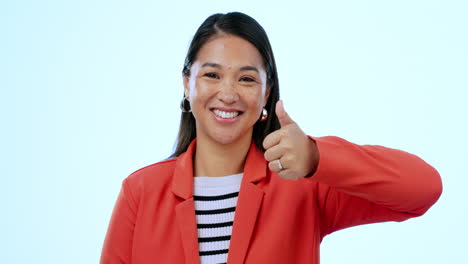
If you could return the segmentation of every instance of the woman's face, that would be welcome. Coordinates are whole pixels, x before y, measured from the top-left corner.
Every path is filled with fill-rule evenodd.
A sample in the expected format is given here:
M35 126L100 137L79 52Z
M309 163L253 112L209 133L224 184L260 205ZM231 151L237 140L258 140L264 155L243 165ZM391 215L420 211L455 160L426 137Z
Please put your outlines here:
M198 138L202 137L223 144L229 144L238 142L243 139L250 140L252 136L253 126L258 120L263 108L266 104L269 92L266 86L266 73L261 56L256 48L249 42L239 37L231 35L220 35L206 42L199 51L197 57L190 70L190 77L184 77L185 95L190 103L193 114L196 120L196 130Z

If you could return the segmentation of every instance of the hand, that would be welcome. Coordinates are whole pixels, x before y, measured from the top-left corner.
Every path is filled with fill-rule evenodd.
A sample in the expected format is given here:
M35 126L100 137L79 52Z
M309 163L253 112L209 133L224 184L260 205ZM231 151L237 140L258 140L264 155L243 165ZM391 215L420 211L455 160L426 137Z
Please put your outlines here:
M315 172L319 159L319 153L315 141L309 138L289 116L285 111L282 99L276 103L276 113L280 123L281 127L279 130L273 132L266 137L263 142L263 146L266 150L264 154L265 158L269 163L269 169L274 172L277 172L279 176L285 179L298 179L307 175L307 174Z

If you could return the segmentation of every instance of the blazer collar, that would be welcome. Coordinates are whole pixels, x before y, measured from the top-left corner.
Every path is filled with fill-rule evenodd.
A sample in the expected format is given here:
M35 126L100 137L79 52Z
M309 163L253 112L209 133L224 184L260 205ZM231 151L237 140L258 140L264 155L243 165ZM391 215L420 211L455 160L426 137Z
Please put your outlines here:
M177 158L172 185L172 192L181 198L186 199L193 197L193 158L196 148L196 138L190 144L187 150ZM267 169L267 164L263 154L256 146L252 140L252 142L248 152L244 169L244 176L243 182L250 182L255 183L265 178Z

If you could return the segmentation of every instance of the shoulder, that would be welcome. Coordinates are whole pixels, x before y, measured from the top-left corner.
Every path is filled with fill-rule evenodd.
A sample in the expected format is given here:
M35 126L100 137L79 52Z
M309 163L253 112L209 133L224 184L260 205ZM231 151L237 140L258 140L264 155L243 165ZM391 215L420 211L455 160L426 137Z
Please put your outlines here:
M169 187L172 182L172 176L174 172L176 165L177 158L162 161L146 166L135 171L125 178L123 184L125 188L130 189L131 192L135 194L141 194L148 191L159 189L170 189Z

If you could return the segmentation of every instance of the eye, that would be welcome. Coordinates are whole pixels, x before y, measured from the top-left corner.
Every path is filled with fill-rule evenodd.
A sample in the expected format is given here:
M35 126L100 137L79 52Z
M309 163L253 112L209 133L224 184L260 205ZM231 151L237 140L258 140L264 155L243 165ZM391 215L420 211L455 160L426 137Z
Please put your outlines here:
M241 81L250 82L255 82L255 80L253 78L249 77L243 77L239 80Z
M216 73L210 72L208 73L206 73L203 75L209 78L212 78L219 79L219 77Z

